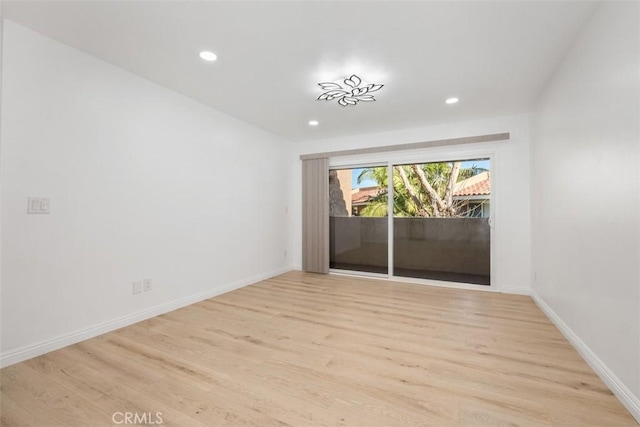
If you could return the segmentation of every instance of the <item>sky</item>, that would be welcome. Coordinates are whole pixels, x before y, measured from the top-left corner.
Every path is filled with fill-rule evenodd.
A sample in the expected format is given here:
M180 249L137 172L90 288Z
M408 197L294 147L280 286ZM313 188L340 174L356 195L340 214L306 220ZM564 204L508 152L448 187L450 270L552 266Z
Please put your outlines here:
M372 180L368 180L362 181L359 185L357 181L358 177L363 170L363 168L357 168L352 170L352 188L372 187L378 184ZM490 162L487 158L482 160L477 160L463 161L461 167L464 168L469 168L475 166L479 168L490 169Z

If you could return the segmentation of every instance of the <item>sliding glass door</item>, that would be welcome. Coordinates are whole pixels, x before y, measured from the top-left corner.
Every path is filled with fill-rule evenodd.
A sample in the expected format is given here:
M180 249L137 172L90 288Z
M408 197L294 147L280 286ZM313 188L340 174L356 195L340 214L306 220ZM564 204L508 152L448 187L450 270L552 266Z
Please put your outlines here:
M489 158L471 160L460 160L424 163L409 163L351 169L333 170L330 174L330 190L331 268L388 274L390 276L482 285L491 285L491 230L490 223L491 201L491 175ZM392 182L389 186L388 175L391 168L393 176ZM393 235L392 246L388 244L388 235ZM390 204L388 196L390 192L393 196ZM392 210L391 218L387 215Z
M387 195L386 182L386 174L387 166L366 168L329 170L330 268L373 273L388 274L388 224L386 208L378 209L379 204L386 206Z
M490 228L488 215L490 211L490 178L489 163L487 159L480 160L394 165L394 175L398 176L399 184L394 186L396 190L393 223L393 276L485 285L490 285Z

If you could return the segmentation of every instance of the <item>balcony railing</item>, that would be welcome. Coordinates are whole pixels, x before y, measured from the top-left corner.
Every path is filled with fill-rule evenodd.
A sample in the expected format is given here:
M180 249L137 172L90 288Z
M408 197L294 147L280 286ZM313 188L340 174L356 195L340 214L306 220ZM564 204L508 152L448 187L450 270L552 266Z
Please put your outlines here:
M394 275L399 276L490 285L490 229L487 218L394 218L394 240L393 245ZM367 217L330 217L330 264L333 268L383 273L387 273L388 265L388 219Z

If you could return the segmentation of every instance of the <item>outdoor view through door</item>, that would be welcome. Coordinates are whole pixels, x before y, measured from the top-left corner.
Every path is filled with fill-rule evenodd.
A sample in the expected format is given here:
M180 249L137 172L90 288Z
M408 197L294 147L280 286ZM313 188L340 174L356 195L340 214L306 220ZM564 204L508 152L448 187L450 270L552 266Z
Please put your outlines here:
M486 285L490 285L490 214L491 176L489 159L470 160L393 165L393 202L392 221L389 221L388 202L388 166L376 166L330 171L330 267L334 269L361 271L388 274L391 266L392 276ZM388 245L389 227L393 227L393 245ZM390 249L392 253L392 266L388 265Z
M342 170L330 170L329 174L330 256L330 268L388 274L388 222L386 209L377 210L369 209L366 213L361 210L369 206L372 199L386 197L386 181L379 184L366 178L362 169L344 169ZM368 171L385 171L386 167L366 169ZM363 183L373 184L363 188Z

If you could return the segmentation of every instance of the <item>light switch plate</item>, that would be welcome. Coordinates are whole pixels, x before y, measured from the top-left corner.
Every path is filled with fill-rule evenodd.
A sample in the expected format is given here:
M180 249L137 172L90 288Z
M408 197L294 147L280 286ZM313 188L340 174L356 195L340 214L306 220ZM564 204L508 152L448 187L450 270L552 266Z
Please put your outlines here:
M29 197L28 200L28 205L27 214L49 214L49 198Z
M139 294L143 292L143 283L140 279L140 281L134 281L132 284L132 290L134 295L137 294Z

